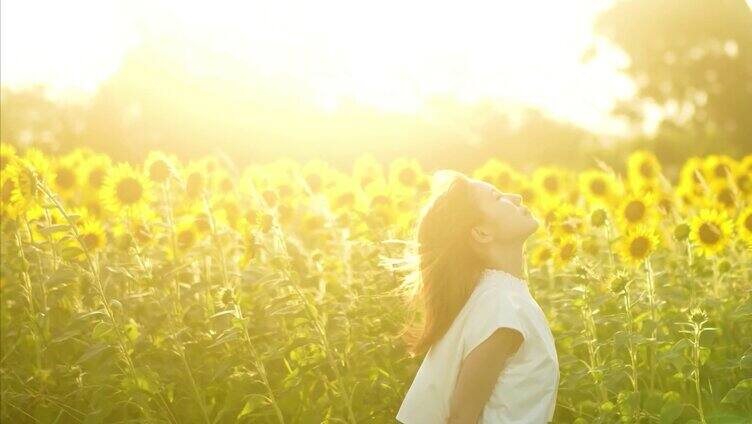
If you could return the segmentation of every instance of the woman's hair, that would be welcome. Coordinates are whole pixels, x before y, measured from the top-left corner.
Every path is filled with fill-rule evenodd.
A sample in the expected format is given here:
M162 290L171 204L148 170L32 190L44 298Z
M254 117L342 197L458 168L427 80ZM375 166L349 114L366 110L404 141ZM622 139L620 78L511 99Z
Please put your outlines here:
M441 170L433 173L431 196L421 210L415 226L415 242L417 254L409 267L411 273L400 286L406 296L410 309L410 318L400 334L408 346L408 351L412 357L426 353L430 347L444 335L469 297L484 268L483 262L471 245L470 229L482 220L482 213L472 196L470 179L459 171ZM422 312L422 320L416 320L415 315Z

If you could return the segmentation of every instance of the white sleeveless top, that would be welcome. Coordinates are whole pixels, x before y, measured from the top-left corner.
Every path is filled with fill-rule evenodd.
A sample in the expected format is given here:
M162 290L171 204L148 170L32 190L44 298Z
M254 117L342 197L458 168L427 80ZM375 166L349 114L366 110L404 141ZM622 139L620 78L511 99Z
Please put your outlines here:
M397 421L406 424L445 424L448 418L451 399L462 361L472 350L500 327L512 328L523 334L524 340L516 353L509 358L478 420L480 424L522 423L527 424L547 423L553 418L559 382L559 365L553 336L544 313L530 293L527 283L504 271L486 268L472 293L444 336L429 349L424 358L396 416Z

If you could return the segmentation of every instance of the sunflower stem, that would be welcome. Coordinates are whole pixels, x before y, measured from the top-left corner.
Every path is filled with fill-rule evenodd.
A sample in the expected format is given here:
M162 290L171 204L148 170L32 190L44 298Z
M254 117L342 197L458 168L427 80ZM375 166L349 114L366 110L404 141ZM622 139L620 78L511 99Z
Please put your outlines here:
M172 252L172 261L173 269L177 269L180 263L179 254L177 247L177 242L174 223L174 214L170 192L169 181L168 179L162 186L163 194L165 201L167 212L168 227L169 227ZM176 301L175 307L176 311L180 316L182 310L181 293L179 280L176 271L173 274L173 279Z
M41 182L37 181L37 186L43 193L48 200L50 200L66 221L72 234L82 250L94 280L95 284L95 288L103 305L106 315L116 333L117 346L127 366L126 370L130 375L134 382L138 381L136 370L128 349L125 345L124 340L128 340L120 327L112 309L110 302L104 290L99 267L94 261L88 248L81 236L75 224L63 206L55 197L51 191ZM144 414L151 422L151 415L146 408L141 408Z
M655 346L657 342L657 330L658 322L656 314L655 293L655 286L654 275L649 257L645 259L645 268L648 286L648 294L652 325L651 338L648 348L648 354L650 366L650 388L654 390L655 384L656 365L655 360Z
M628 351L630 359L630 363L631 373L630 378L633 388L633 395L637 396L639 392L637 372L637 361L636 352L633 345L633 336L634 332L633 327L633 318L631 308L631 304L629 291L629 287L627 286L624 291L624 304L627 317L627 329ZM639 416L639 404L637 410L635 410L634 417Z

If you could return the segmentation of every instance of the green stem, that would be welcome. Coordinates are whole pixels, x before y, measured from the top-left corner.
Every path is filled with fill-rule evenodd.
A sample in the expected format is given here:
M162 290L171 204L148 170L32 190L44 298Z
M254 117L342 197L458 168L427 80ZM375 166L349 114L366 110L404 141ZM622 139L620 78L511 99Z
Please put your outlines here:
M650 343L648 345L648 353L650 368L650 388L654 390L655 384L656 367L655 360L655 346L657 342L657 330L658 322L656 314L655 295L655 285L653 272L650 259L646 257L645 262L645 267L648 286L648 290L649 304L652 324L651 337Z

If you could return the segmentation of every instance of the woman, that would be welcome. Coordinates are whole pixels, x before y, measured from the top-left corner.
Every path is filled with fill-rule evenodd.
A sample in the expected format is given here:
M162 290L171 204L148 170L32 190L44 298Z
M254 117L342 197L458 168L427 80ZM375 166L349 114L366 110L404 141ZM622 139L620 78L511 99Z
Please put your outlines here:
M458 172L445 170L434 174L432 196L421 212L417 225L418 265L411 303L422 306L424 319L418 327L409 325L403 333L408 341L411 356L426 354L396 416L399 422L407 424L517 423L532 424L549 422L553 416L559 381L558 359L553 337L543 312L530 293L524 274L524 242L540 226L517 194L500 193L492 184L470 178Z

